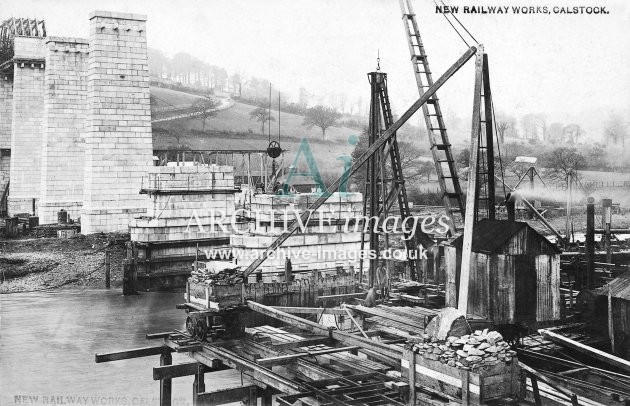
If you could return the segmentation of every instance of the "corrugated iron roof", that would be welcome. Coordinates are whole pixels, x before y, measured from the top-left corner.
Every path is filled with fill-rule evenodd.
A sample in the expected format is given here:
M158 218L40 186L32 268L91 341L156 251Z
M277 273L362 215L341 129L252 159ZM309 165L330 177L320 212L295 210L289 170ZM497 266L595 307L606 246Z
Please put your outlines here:
M473 232L472 251L491 254L497 251L507 243L513 235L525 228L529 228L535 233L545 240L556 252L560 252L557 247L550 242L525 222L520 222L505 220L494 220L484 219L475 224ZM463 235L461 235L450 244L461 249L463 244Z
M604 295L608 295L609 289L611 292L611 296L617 298L626 300L630 300L630 271L627 271L607 284L602 287L595 290L598 294Z

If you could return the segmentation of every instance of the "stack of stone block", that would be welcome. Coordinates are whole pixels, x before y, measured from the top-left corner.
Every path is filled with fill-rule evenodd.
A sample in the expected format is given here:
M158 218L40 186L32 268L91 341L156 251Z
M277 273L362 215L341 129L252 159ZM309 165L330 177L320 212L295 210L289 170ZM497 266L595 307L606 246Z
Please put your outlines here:
M132 219L130 224L131 241L151 243L156 242L191 240L210 238L228 238L230 234L230 218L235 212L235 193L232 166L200 165L198 166L165 166L151 167L141 187L149 196L146 208L146 215ZM165 255L169 253L180 253L181 248L174 248L170 251L164 251ZM221 217L225 217L225 230L219 226Z
M362 215L362 195L358 193L333 193L304 226L304 232L300 228L284 242L282 246L259 267L264 282L283 281L286 259L290 259L295 278L309 277L314 270L321 276L336 274L339 267L348 273L358 269L362 234L359 229L354 231L354 221ZM287 227L313 203L319 196L315 194L275 195L259 194L252 197L250 215L257 220L250 224L247 232L233 235L230 240L235 261L244 267L252 263L282 233L286 223ZM250 275L250 281L254 281L257 275ZM348 220L348 233L344 228Z

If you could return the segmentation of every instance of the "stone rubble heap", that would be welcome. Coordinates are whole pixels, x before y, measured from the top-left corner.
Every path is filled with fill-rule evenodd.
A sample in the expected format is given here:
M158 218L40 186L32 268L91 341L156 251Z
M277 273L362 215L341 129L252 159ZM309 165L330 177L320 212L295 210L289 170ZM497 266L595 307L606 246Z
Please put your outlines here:
M240 267L228 262L218 261L204 263L203 261L198 263L199 266L197 270L192 270L189 280L192 284L219 285L232 285L235 283L242 282L242 278L238 274Z
M407 343L413 351L428 359L439 361L444 364L462 369L475 371L482 367L494 366L502 362L510 363L516 354L504 340L500 332L484 330L477 330L472 334L464 335L460 337L454 336L447 337L446 341L440 341L428 334Z

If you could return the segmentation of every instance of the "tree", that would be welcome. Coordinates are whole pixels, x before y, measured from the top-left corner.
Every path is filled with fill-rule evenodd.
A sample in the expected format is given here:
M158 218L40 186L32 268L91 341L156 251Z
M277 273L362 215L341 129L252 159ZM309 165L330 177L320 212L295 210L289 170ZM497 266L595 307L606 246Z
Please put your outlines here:
M314 126L319 127L322 131L323 140L325 139L326 129L337 124L337 121L342 115L333 108L320 105L310 108L305 111L305 115L303 125L310 129Z
M202 131L205 131L206 120L211 117L213 117L217 115L216 109L219 103L213 99L209 97L205 97L197 100L192 104L193 117L197 119L202 120Z
M183 124L182 124L180 120L175 120L167 122L166 123L166 129L175 139L177 143L177 147L181 147L181 139L184 134L185 130L185 128Z
M461 167L459 168L464 168L469 167L470 163L470 150L466 148L467 149L464 149L457 155L456 160L457 166Z
M498 136L501 143L504 143L506 137L510 137L515 138L518 136L517 131L516 119L513 117L501 112L497 112L495 121L497 128Z
M581 136L585 133L579 124L570 124L563 127L563 132L564 142L574 144L578 143Z
M557 147L543 156L543 163L550 173L551 177L556 179L558 181L566 181L568 175L585 166L586 162L585 158L575 148L561 147Z
M604 132L605 138L607 145L620 145L625 148L625 140L627 136L628 132L627 126L620 115L612 114L606 122L606 126Z
M534 139L540 139L547 140L546 121L546 117L542 114L527 114L522 117L522 125L524 132L524 138L529 140Z
M419 163L418 168L418 173L423 176L426 176L428 183L430 179L431 174L435 173L435 166L432 162L428 161L423 161Z
M240 98L242 95L242 87L244 80L244 74L240 72L237 72L233 74L230 78L232 85L233 89L238 89L238 94Z
M270 122L275 121L275 117L269 113L268 109L261 107L252 110L249 114L251 120L256 118L256 121L261 123L261 134L265 135L265 125L268 121Z
M554 122L549 125L548 131L548 140L552 143L560 143L564 142L563 139L563 134L564 124L558 122Z
M587 155L586 157L588 166L595 168L602 169L606 169L607 165L606 158L606 152L600 144L595 144L587 151Z

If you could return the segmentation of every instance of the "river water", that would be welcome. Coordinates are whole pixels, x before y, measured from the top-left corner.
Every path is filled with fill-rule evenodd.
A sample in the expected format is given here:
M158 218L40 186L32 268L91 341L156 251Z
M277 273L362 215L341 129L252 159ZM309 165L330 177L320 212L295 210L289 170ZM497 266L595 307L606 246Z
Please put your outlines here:
M159 381L152 380L152 368L159 365L159 356L97 364L93 361L96 353L150 346L153 342L145 339L146 332L161 332L184 327L185 311L175 309L175 304L183 302L183 294L155 292L126 297L118 290L56 290L58 291L0 295L0 405L30 404L34 405L147 406L159 404ZM192 405L192 376L173 379L173 406ZM240 384L240 375L234 371L223 371L206 375L206 390ZM173 363L191 361L184 355L173 353Z

